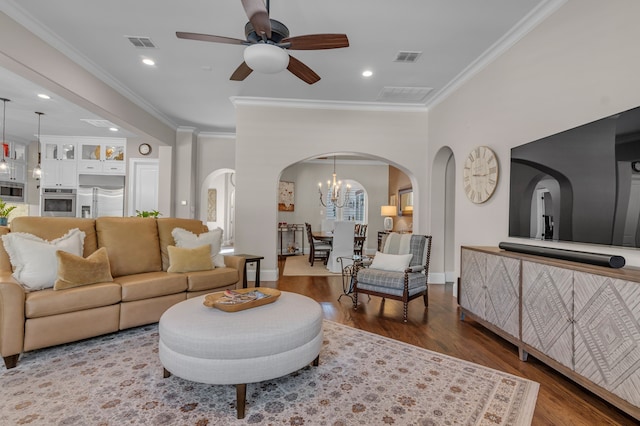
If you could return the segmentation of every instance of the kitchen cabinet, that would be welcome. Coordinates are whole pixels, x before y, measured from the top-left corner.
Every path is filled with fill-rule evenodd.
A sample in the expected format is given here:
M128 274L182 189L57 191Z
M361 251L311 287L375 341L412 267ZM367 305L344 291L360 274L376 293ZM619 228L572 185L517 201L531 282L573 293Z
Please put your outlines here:
M41 187L50 188L76 188L77 184L77 174L76 143L68 138L62 137L41 137L41 166L42 170L41 181Z
M496 247L461 247L461 273L458 295L462 320L469 317L517 346L522 360L526 360L529 354L637 419L640 419L640 395L637 390L640 383L640 279L640 269L631 267L616 269L500 250ZM520 325L515 335L507 329L511 324L492 317L492 308L487 301L496 297L489 295L489 289L494 288L509 292L510 282L521 289L516 308ZM506 302L490 303L496 306L501 305L502 318L510 317L509 296Z
M7 165L7 174L1 177L2 179L16 182L25 183L26 181L26 172L27 166L26 162L27 152L27 148L24 144L13 142L10 142L3 144L4 156Z
M87 173L124 175L126 170L125 156L126 146L126 139L122 138L97 138L95 139L87 139L79 144L78 173Z

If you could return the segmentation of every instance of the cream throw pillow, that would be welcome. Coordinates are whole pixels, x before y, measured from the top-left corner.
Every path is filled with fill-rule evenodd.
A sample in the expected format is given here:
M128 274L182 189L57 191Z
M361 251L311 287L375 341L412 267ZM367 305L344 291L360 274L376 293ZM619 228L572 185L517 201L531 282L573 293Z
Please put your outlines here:
M407 269L409 265L413 255L411 254L405 254L399 255L377 252L369 268L375 269L398 272L402 272Z
M174 228L172 231L172 235L176 243L176 247L185 248L195 248L206 244L210 245L211 253L211 259L215 267L225 267L224 258L220 253L222 242L223 229L219 228L197 235L189 231L182 228Z
M61 237L51 241L45 240L29 233L11 232L1 237L14 270L13 277L28 291L39 290L53 287L57 277L58 260L55 252L59 250L74 254L82 257L85 236L84 232L75 227Z
M111 275L107 249L102 247L90 255L86 258L59 250L56 253L58 264L58 272L57 279L54 284L54 290L62 290L75 287L97 283L114 281Z
M195 248L183 248L172 246L167 246L170 265L167 271L177 273L201 271L215 269L210 255L210 245L203 245Z

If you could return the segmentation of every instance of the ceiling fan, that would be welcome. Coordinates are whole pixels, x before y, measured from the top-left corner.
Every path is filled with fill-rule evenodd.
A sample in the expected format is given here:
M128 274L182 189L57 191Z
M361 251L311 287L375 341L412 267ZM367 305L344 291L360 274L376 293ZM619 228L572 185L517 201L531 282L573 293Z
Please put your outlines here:
M288 28L284 24L269 17L269 0L265 3L261 0L241 0L249 21L245 26L245 32L246 40L213 35L184 32L176 32L177 38L220 43L245 45L244 60L233 73L229 79L236 81L242 81L251 74L254 70L267 73L275 73L286 69L308 84L313 84L320 80L320 76L306 65L289 54L287 50L316 50L341 48L350 46L346 34L315 34L290 37Z

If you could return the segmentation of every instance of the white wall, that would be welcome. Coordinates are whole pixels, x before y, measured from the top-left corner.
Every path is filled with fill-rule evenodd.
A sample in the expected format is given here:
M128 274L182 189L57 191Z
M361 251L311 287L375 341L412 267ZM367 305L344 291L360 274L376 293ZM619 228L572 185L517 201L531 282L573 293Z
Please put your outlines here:
M428 187L426 148L427 125L425 111L356 111L349 109L312 108L304 105L300 108L262 105L259 101L236 99L237 130L236 167L237 176L236 219L236 250L265 256L263 279L277 280L277 255L275 250L277 239L277 204L278 182L281 172L287 167L302 160L330 153L347 153L366 154L385 159L411 177L414 190L414 201L421 217L414 216L414 231L428 231L422 227L430 223L422 217L427 212L425 191Z
M450 146L457 160L455 213L456 253L456 271L459 271L459 245L496 245L501 241L533 242L508 238L508 217L510 148L640 105L640 57L638 53L640 2L629 0L569 0L566 4L526 36L507 52L429 112L429 155L432 159L441 147ZM472 148L479 145L487 145L495 151L499 159L501 170L496 193L486 204L475 205L466 198L461 184L463 160ZM539 245L624 255L628 265L640 266L640 251L593 245L545 242Z

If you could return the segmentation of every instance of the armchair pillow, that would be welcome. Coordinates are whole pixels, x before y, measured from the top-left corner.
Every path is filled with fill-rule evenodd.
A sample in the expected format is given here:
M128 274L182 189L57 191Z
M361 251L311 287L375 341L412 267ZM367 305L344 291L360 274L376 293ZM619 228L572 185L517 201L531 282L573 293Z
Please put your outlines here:
M174 228L172 231L172 235L176 243L176 247L183 248L195 248L207 244L210 246L211 261L215 267L225 267L224 258L220 253L222 242L222 238L223 230L219 227L215 229L198 235L182 228Z
M408 268L410 263L413 256L412 254L389 254L377 252L370 266L371 269L376 269L395 272L403 272Z
M203 245L195 248L184 248L173 246L167 246L170 263L170 265L167 272L174 273L193 272L197 271L210 270L215 268L210 255L210 245Z
M106 282L112 282L113 280L110 270L110 266L108 256L107 249L102 247L86 258L59 250L56 253L58 264L58 272L57 279L54 284L54 290L62 290L75 287L97 283Z
M58 264L56 251L61 250L82 257L85 233L74 227L61 237L54 240L48 241L29 233L14 232L1 236L5 248L10 257L10 261L14 270L13 277L28 291L39 290L53 287L57 278Z

